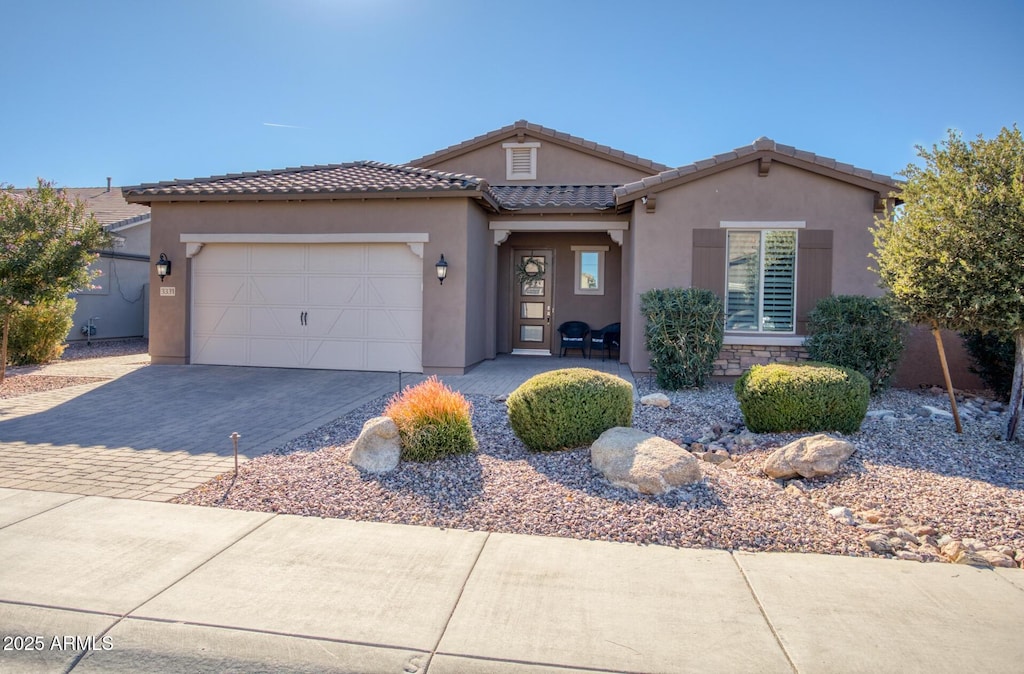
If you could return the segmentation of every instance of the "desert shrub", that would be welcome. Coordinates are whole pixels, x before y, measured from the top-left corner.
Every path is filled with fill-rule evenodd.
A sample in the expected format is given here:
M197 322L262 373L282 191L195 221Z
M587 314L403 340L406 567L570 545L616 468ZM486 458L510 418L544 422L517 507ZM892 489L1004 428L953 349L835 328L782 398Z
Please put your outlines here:
M28 306L21 306L16 309L9 329L7 358L10 365L20 365L44 363L60 358L65 348L65 340L73 323L73 316L76 306L75 299L64 298L59 300L46 302Z
M971 361L970 371L978 375L990 389L1005 400L1008 400L1011 392L1013 372L1015 365L1015 345L1013 336L994 332L984 334L975 331L962 334L964 344Z
M454 454L468 453L474 451L477 445L471 424L472 406L460 393L454 392L434 376L417 385L408 388L391 398L383 414L391 418L398 428L402 447L401 457L406 460L428 461Z
M516 434L530 450L545 451L589 445L604 431L614 427L631 425L633 406L633 389L630 383L616 376L585 368L570 368L543 373L530 378L508 396L506 404L510 424Z
M884 390L895 371L903 351L904 323L897 314L888 298L873 298L857 295L835 295L821 299L808 316L808 338L805 343L811 360L828 363L857 370L868 379L872 393Z
M734 388L747 427L754 432L829 431L852 433L857 431L866 415L871 388L866 377L854 370L823 363L807 362L803 363L779 363L753 366L738 379Z
M651 368L655 371L658 386L664 389L675 390L688 387L700 387L706 384L713 371L714 363L722 347L724 330L724 312L721 300L712 291L696 288L651 289L641 295L641 310L646 320L645 346L650 355Z

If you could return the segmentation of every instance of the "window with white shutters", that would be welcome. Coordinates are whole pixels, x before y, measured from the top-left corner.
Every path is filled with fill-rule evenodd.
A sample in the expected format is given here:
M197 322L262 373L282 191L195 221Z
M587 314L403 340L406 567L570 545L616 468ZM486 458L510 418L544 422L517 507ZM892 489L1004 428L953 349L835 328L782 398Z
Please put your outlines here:
M528 143L506 143L502 145L506 152L507 180L531 180L536 179L537 163L537 153L540 143L530 142Z
M760 231L729 230L727 240L726 330L733 331L767 333L795 333L795 307L797 232L793 230L772 229Z

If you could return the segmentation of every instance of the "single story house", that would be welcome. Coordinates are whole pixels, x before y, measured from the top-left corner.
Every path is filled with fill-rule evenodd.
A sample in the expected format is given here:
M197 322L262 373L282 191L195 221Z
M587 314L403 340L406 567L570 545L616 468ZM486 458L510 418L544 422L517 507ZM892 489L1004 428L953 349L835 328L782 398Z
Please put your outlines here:
M162 182L122 188L126 201L152 209L151 257L167 256L172 272L160 280L151 264L150 352L154 363L193 363L458 374L500 353L558 354L558 324L581 320L596 328L621 322L620 359L637 373L649 370L639 296L651 288L699 286L713 290L726 302L726 336L716 375L737 375L753 362L801 357L808 310L829 293L878 295L877 276L869 270L874 216L893 204L894 179L763 138L735 150L680 167L672 167L523 120L400 165L363 161ZM443 257L447 275L439 282L437 266Z

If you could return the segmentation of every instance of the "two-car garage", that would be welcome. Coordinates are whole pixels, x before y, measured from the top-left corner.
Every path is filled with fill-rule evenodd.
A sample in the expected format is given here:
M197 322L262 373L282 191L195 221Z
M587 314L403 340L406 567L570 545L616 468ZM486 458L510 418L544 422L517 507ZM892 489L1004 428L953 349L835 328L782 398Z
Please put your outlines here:
M192 259L191 363L204 364L382 371L422 371L423 260L414 243L241 243L219 242L202 244Z

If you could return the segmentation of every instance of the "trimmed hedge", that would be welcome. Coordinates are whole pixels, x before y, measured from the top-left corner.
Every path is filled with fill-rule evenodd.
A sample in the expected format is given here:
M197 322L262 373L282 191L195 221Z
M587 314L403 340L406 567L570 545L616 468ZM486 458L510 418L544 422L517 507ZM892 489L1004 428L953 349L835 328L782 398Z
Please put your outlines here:
M64 298L56 301L45 302L34 305L17 307L14 311L9 332L7 358L9 364L14 365L40 364L59 359L66 348L65 340L73 324L73 315L77 305L73 298Z
M401 459L414 461L430 461L454 454L471 453L477 446L471 423L472 405L460 393L452 391L434 375L425 381L415 386L408 387L390 400L384 412L384 416L390 417L398 428L402 447Z
M585 368L570 368L543 373L530 378L508 396L506 403L510 425L523 443L532 451L546 451L590 445L606 430L620 426L631 426L633 407L633 388L630 383L616 376Z
M836 431L843 433L855 433L866 416L871 388L866 377L854 370L823 363L807 362L803 363L779 363L753 366L738 379L734 388L747 428L754 432Z
M896 312L890 300L885 297L871 298L859 295L835 295L821 299L808 316L808 338L805 343L811 360L828 363L856 370L868 378L872 393L883 390L896 370L903 351L903 336L905 325Z
M712 374L715 361L722 347L724 331L724 309L721 301L712 291L698 288L651 289L641 295L641 311L646 319L645 346L650 355L651 368L655 371L658 387L671 390L704 386Z

